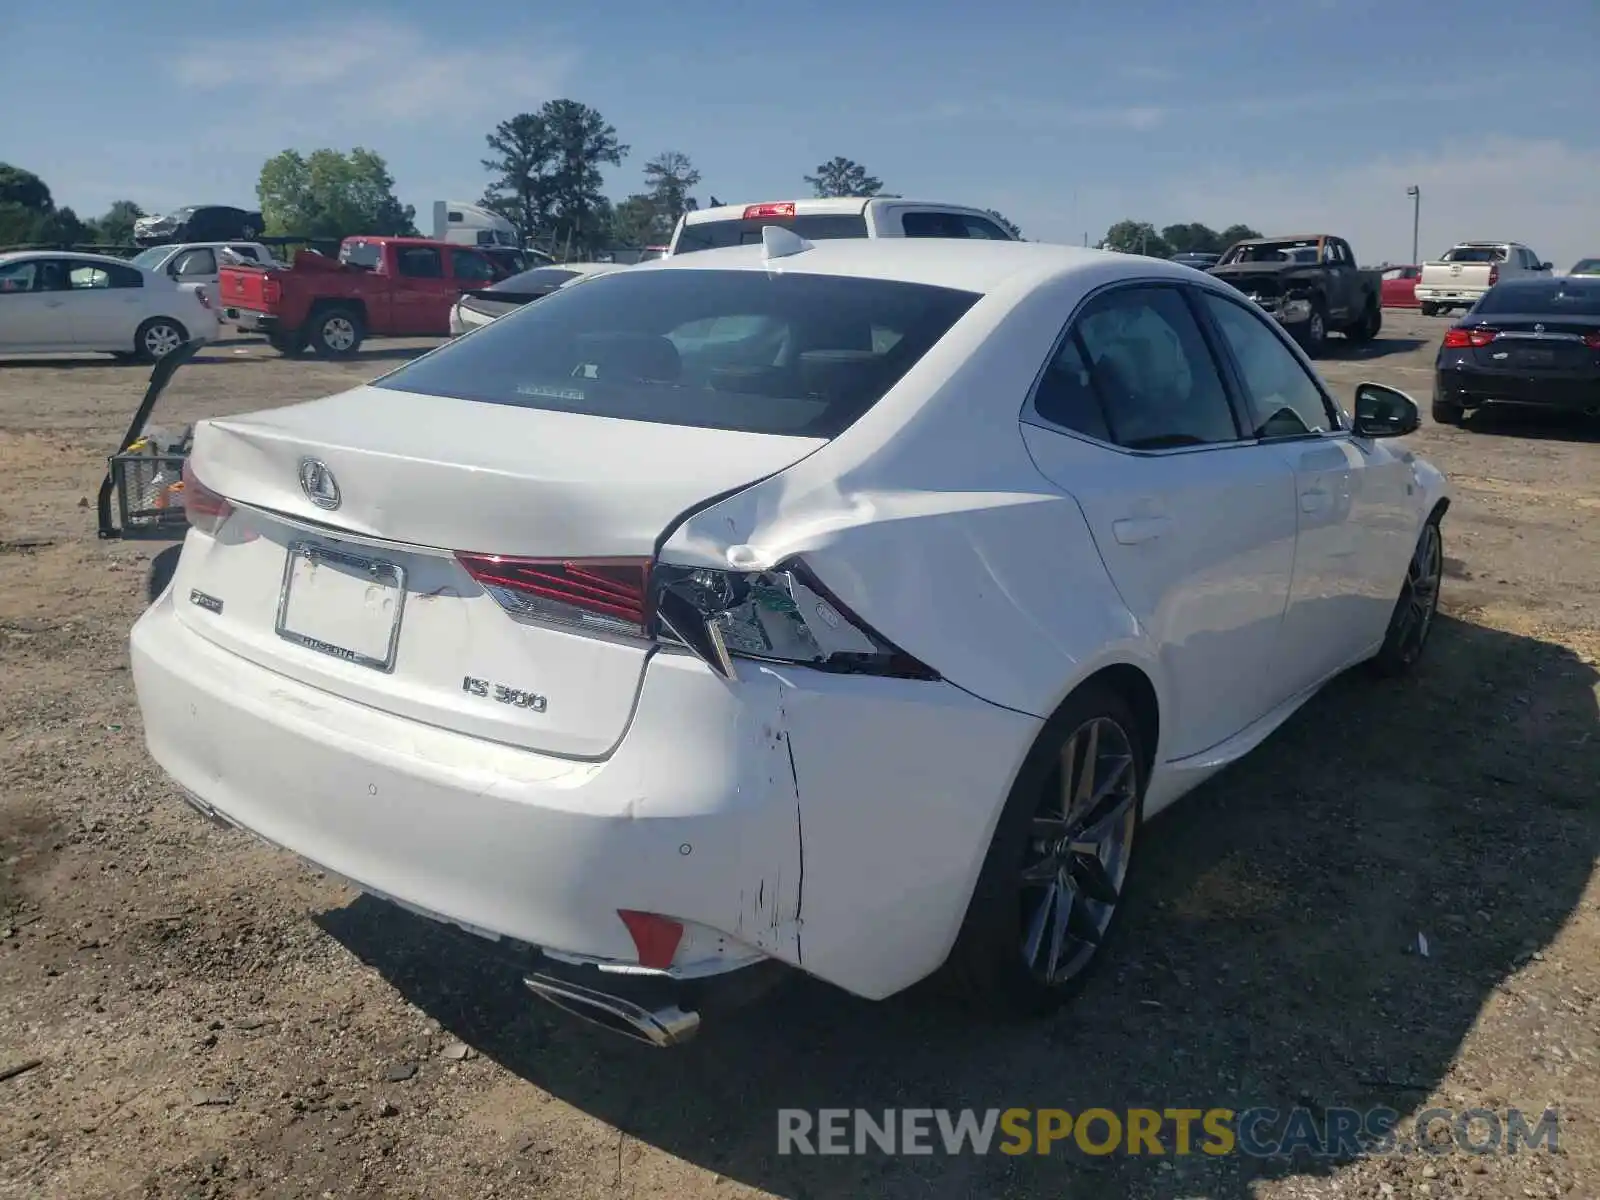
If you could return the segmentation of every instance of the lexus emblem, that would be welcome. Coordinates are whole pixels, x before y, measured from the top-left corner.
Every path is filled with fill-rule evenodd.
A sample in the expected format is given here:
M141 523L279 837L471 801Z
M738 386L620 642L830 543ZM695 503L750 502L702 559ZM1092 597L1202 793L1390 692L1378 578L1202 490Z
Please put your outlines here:
M1545 325L1541 323L1536 323L1534 326L1534 330L1535 334L1542 334L1545 330Z
M313 504L325 510L335 510L341 505L341 493L336 479L326 464L316 459L307 458L301 461L299 467L299 480L302 491Z

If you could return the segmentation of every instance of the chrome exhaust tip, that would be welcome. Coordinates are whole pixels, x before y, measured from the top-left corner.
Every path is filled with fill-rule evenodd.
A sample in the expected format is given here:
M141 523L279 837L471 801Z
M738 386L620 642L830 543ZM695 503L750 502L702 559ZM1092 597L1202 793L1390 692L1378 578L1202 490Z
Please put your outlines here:
M624 1036L660 1048L675 1046L691 1039L698 1031L701 1021L698 1012L687 1012L675 1005L649 1009L619 996L591 989L546 975L534 973L524 977L524 985L535 995L565 1012Z

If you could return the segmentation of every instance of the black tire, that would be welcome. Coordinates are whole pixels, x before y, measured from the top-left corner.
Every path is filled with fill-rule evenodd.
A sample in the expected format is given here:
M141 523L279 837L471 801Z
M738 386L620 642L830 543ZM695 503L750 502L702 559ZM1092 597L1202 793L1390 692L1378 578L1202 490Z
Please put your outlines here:
M1433 317L1439 314L1440 309L1438 305L1430 302L1422 302L1420 305L1420 312L1423 317Z
M1326 347L1327 333L1326 315L1321 298L1313 298L1311 302L1312 308L1311 316L1299 329L1296 336L1307 356L1314 359L1320 357Z
M1465 411L1462 406L1436 399L1432 402L1431 411L1431 416L1434 423L1442 425L1460 426L1464 423Z
M182 542L161 550L151 561L147 582L147 602L154 603L164 593L176 572L182 550Z
M267 335L268 344L281 355L288 357L293 357L302 353L306 348L304 334L297 332L293 334L275 333Z
M1422 656L1437 612L1443 574L1442 534L1439 515L1432 515L1424 525L1408 567L1382 646L1369 665L1378 676L1393 678L1410 672Z
M1114 935L1128 888L1148 777L1147 735L1129 702L1111 686L1092 682L1072 694L1044 728L1020 770L1001 815L956 941L936 980L945 991L969 1007L1003 1019L1045 1014L1069 1000L1082 986ZM1042 851L1034 826L1036 817L1054 800L1061 786L1061 762L1069 737L1093 722L1109 722L1125 734L1133 794L1116 798L1115 824L1127 831L1113 903L1095 942L1080 942L1069 974L1047 984L1027 958L1028 896L1039 889L1023 884L1023 871ZM1076 911L1089 913L1080 894ZM1053 918L1055 914L1041 903L1045 917Z
M168 317L152 317L142 323L135 334L133 354L140 362L153 363L179 347L188 340L188 332L180 322Z
M336 359L349 358L357 353L364 338L364 323L359 311L344 307L328 307L313 314L305 333L312 349L318 356Z
M1346 329L1345 337L1354 344L1364 344L1373 341L1382 329L1382 309L1375 298L1369 304L1356 324Z

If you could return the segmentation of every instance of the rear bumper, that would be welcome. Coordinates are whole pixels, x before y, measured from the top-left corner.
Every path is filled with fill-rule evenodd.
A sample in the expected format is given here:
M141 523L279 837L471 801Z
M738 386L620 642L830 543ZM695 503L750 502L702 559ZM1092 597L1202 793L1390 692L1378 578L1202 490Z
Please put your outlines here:
M649 661L630 732L606 762L579 762L537 754L402 719L289 680L216 647L178 622L171 590L136 623L131 640L133 674L151 755L183 789L229 820L375 894L481 934L516 939L567 963L637 964L639 956L618 909L659 914L685 923L687 932L670 972L700 978L774 958L873 999L901 990L938 967L950 948L1012 775L1040 725L1036 719L994 707L946 684L774 671L745 664L731 686L690 657L658 653Z
M1417 303L1446 303L1456 305L1475 305L1486 293L1487 289L1436 287L1427 287L1419 286L1416 291Z
M281 322L277 316L252 310L229 307L224 310L224 315L242 329L264 333L278 332L281 328Z
M1491 402L1578 412L1600 411L1600 375L1554 374L1543 376L1458 369L1442 369L1435 372L1435 399L1469 409Z

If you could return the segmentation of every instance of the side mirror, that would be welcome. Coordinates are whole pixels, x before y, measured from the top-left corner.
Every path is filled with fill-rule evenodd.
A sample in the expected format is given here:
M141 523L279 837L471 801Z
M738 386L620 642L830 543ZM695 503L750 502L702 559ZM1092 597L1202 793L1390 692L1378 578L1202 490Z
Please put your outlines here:
M1371 438L1395 437L1408 435L1420 428L1420 411L1416 402L1402 391L1377 383L1365 382L1358 385L1355 392L1355 410L1353 431L1357 436Z
M1553 263L1547 261L1539 264L1538 270L1543 271L1553 271Z

